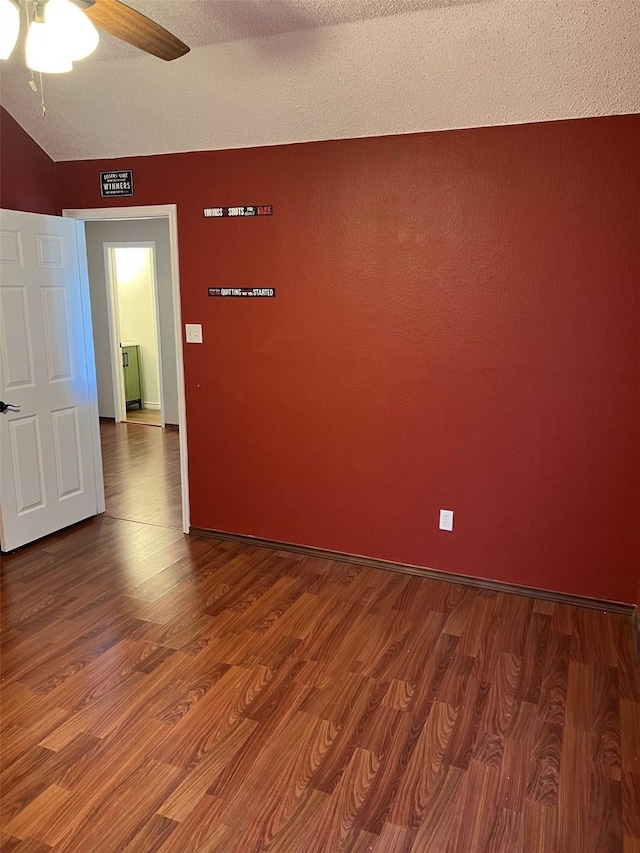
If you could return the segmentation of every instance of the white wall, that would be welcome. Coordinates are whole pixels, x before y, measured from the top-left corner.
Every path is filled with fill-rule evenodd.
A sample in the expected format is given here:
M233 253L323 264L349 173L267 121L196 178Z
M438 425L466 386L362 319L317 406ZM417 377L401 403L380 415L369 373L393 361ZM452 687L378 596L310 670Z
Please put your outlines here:
M156 409L160 408L160 391L158 347L154 287L153 258L154 252L152 248L138 247L117 247L113 253L117 294L120 344L138 344L141 366L143 406Z
M107 287L105 275L104 244L112 242L119 243L155 242L160 328L163 385L166 423L178 424L178 407L177 374L175 352L173 303L169 225L166 219L106 221L90 221L85 223L86 240L90 287L98 393L99 414L104 417L115 417L114 398L109 337Z

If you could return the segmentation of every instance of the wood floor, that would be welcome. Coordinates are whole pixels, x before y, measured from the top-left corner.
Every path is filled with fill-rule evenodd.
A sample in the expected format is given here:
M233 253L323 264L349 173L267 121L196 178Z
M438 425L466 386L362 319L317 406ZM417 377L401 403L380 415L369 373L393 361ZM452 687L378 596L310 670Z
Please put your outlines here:
M126 417L127 422L136 423L142 423L147 425L162 426L161 413L159 410L147 409L131 409L127 410Z
M108 422L101 422L101 438L105 487L106 513L111 517L182 529L179 435L177 431L158 429L138 424Z
M640 680L630 620L620 616L222 541L185 536L169 527L103 516L2 559L2 851L9 853L135 853L250 853L267 850L282 853L480 853L638 853L640 849ZM112 433L112 456L122 470L124 453L115 449L130 426ZM117 476L110 472L110 507L115 506Z

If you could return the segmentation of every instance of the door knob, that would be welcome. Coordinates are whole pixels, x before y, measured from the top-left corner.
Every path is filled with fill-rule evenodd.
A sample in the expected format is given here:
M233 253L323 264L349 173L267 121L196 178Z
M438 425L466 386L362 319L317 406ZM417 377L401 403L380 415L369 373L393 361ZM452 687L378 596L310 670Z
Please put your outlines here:
M8 411L16 412L20 410L20 405L17 405L0 401L0 413L4 414Z

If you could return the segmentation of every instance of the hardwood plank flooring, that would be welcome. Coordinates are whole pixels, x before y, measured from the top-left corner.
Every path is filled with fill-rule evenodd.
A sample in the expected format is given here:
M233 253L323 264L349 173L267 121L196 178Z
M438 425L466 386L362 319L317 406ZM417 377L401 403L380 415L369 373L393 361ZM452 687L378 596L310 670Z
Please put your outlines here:
M131 409L127 410L126 417L127 422L144 424L146 425L161 426L161 412L158 410L142 408L144 409Z
M105 486L106 514L113 517L180 529L182 525L180 495L181 485L180 476L179 435L177 431L157 429L138 423L123 423L101 422L101 437Z
M2 717L0 850L37 853L152 853L274 853L441 853L606 853L640 851L640 677L631 621L626 617L220 540L186 536L171 526L130 521L122 477L145 480L144 456L166 451L160 430L148 430L160 443L143 446L143 459L128 470L125 440L138 439L126 424L105 434L110 513L2 558Z

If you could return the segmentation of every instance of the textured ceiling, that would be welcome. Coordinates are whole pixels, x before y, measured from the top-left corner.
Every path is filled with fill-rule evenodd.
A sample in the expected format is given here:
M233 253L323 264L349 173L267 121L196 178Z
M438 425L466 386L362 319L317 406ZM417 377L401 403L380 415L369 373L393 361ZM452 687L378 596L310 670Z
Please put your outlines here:
M193 48L208 45L254 38L421 10L429 8L484 1L480 0L131 0L128 5L159 22ZM135 56L135 49L109 36L104 42L102 54L104 58Z
M70 74L45 77L46 120L40 114L39 96L32 93L20 48L1 70L0 101L55 160L90 158L237 147L636 112L640 112L640 3L632 0L270 0L131 0L130 4L161 23L193 47L188 55L169 64L146 55L103 33L97 53L78 63Z

